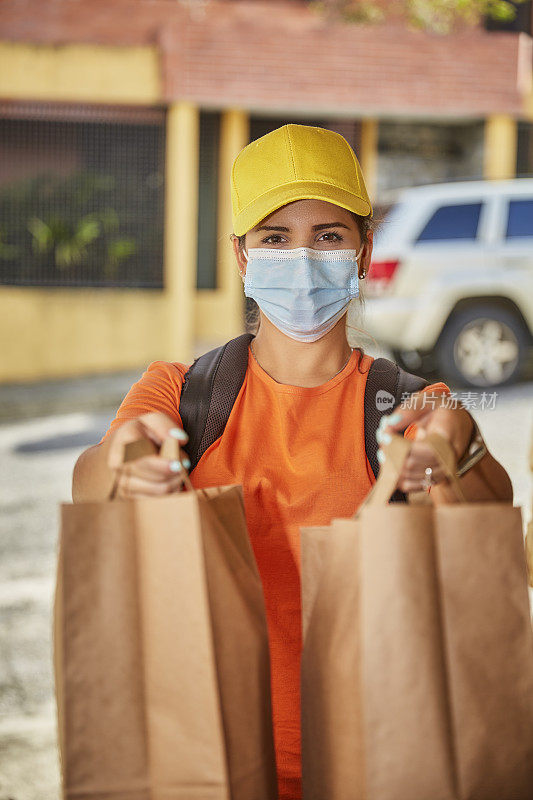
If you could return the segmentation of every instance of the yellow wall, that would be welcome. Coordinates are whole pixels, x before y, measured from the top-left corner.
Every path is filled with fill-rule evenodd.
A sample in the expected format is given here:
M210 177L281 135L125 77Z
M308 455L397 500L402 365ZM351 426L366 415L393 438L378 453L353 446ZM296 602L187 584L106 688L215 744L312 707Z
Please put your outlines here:
M0 339L2 346L0 361L0 382L13 382L43 378L62 377L140 367L162 357L167 332L162 322L166 301L163 291L152 291L108 289L44 289L2 286L0 292Z
M156 46L120 47L85 45L43 46L21 43L0 42L0 97L10 99L44 101L148 104L161 102L162 95L158 53Z

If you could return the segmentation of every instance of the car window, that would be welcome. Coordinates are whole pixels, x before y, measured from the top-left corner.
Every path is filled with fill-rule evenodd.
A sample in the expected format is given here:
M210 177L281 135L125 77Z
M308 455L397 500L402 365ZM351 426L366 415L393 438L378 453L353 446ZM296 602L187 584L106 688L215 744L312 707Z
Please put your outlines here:
M453 240L475 240L477 233L482 203L467 203L441 206L434 213L418 236L417 242Z
M531 199L511 200L509 203L509 209L506 236L507 239L529 237L533 237L533 198Z

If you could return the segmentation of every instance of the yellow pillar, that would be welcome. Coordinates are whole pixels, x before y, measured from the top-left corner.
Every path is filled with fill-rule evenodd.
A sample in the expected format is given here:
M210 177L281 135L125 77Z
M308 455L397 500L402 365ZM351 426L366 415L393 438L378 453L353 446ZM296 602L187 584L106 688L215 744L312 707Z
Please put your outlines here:
M509 115L496 114L487 118L485 122L484 151L484 178L495 180L512 178L516 176L517 143L517 121Z
M378 120L372 118L362 119L361 127L360 163L363 173L368 194L372 203L375 199L377 186L378 137Z
M194 300L196 288L198 197L199 128L199 108L188 102L178 102L168 106L166 134L165 260L164 267L168 338L166 359L188 363L192 360L194 347Z
M220 124L218 193L217 270L218 285L224 296L224 310L225 322L222 326L226 335L231 338L244 332L244 298L242 281L238 273L231 242L229 237L233 231L230 186L232 165L236 155L249 143L249 117L245 111L238 109L228 109L222 113Z

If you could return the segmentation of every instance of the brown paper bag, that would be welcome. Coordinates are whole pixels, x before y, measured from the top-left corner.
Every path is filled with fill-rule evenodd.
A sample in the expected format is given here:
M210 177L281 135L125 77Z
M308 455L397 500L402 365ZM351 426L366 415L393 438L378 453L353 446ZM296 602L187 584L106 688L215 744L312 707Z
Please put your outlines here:
M302 741L304 797L308 800L528 800L533 796L533 641L530 623L520 508L504 503L456 503L432 507L431 503L387 504L411 443L395 435L376 484L353 520L335 520L330 527L302 529L302 605L304 640L302 660ZM443 438L433 435L425 440L434 446L460 498L451 449Z
M167 497L62 505L54 616L54 662L64 800L241 800L272 800L277 797L275 761L271 722L269 652L262 587L247 532L241 486L233 486L172 494Z

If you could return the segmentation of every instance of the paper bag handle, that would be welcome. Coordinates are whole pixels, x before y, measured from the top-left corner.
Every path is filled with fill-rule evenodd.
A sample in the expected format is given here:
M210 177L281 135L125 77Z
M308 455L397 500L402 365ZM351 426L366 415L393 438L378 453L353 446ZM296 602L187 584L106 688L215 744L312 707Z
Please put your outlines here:
M179 442L170 436L165 439L159 448L152 440L145 438L141 438L125 444L123 448L122 455L121 464L125 464L132 461L147 455L158 455L171 460L180 460L180 449ZM185 488L189 491L195 491L187 472L183 467L184 474L183 479ZM118 472L109 497L110 500L114 499L118 484L119 475Z
M530 518L527 529L525 540L525 546L528 580L529 586L533 589L533 492L532 494L532 498ZM533 435L530 442L529 459L529 464L532 480L532 488L533 486Z
M356 512L356 517L364 506L386 505L394 491L404 463L415 441L405 439L402 435L392 434L390 443L381 446L386 457L380 468L376 482L367 496ZM443 469L458 502L466 502L456 471L457 458L452 446L446 438L435 432L430 432L422 442L430 446Z

